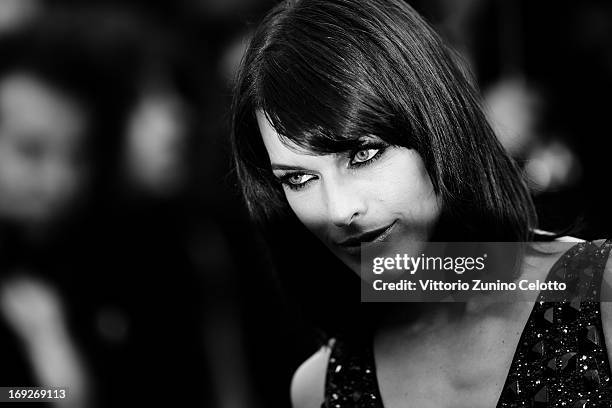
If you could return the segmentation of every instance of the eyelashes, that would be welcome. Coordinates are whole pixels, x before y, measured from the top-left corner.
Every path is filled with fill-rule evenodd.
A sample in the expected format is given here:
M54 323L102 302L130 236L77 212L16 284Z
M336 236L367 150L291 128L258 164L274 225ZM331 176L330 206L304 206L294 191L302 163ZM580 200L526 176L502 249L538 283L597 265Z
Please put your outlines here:
M384 143L365 143L347 153L348 167L354 169L369 166L382 157L389 145ZM284 186L295 191L303 189L312 181L316 180L318 177L315 175L300 171L292 171L275 178Z
M304 187L312 180L316 178L316 176L310 174L297 172L295 173L288 173L279 178L280 183L292 189L298 190Z
M383 146L379 145L375 146L371 145L369 146L363 146L356 150L349 152L349 165L354 168L363 166L368 165L379 159L387 146Z

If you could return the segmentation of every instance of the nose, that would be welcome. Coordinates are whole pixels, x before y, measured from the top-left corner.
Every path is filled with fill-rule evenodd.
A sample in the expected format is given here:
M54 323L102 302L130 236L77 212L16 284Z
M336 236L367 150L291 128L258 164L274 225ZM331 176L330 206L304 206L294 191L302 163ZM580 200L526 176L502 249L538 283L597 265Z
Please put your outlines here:
M363 191L361 191L355 186L345 182L340 178L332 181L326 184L326 188L327 206L329 219L335 226L344 227L349 225L365 215L367 208L366 202L363 195Z

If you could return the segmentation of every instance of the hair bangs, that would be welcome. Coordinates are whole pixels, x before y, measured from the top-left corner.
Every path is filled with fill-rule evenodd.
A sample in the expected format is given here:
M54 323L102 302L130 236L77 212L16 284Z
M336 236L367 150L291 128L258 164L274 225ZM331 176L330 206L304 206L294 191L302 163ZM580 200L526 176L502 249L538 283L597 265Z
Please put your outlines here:
M319 38L311 32L298 34L284 33L282 39L268 43L266 55L259 62L257 87L254 91L256 109L265 112L270 124L284 141L317 154L335 153L354 149L363 137L373 135L393 144L398 144L406 138L396 134L398 128L407 128L398 124L398 116L387 101L375 92L375 84L363 82L372 68L366 65L353 47L353 58L333 58L347 53L339 49L349 46L331 42L326 38ZM320 52L324 47L327 52Z

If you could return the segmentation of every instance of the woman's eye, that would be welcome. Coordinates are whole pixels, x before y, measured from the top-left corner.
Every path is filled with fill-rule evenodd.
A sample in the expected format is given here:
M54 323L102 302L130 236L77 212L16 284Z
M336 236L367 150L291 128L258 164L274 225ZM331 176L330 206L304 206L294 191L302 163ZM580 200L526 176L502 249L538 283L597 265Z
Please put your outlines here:
M304 186L310 181L316 177L310 174L298 173L293 174L289 174L281 178L281 182L286 185L290 188L296 189Z
M302 184L312 177L312 176L304 174L293 174L295 175L291 175L288 177L288 181L292 184L297 185Z
M350 162L351 165L357 165L365 163L373 159L382 149L376 148L372 148L370 149L364 149L356 151L355 153L351 155Z

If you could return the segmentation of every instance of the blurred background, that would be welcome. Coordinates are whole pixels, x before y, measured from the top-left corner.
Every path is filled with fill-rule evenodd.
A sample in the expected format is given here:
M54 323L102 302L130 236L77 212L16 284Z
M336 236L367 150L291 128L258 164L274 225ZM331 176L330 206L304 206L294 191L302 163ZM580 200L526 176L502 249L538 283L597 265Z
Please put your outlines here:
M0 375L0 386L69 385L71 400L53 404L59 407L171 406L242 407L288 407L290 378L299 364L317 348L320 336L303 321L289 298L284 297L265 245L244 211L232 174L228 142L228 124L232 79L254 25L277 2L269 0L88 1L48 0L0 0ZM590 239L612 236L612 206L607 200L612 178L609 116L612 110L612 4L604 1L450 0L410 1L459 52L483 94L486 110L500 139L524 170L537 204L542 228Z

